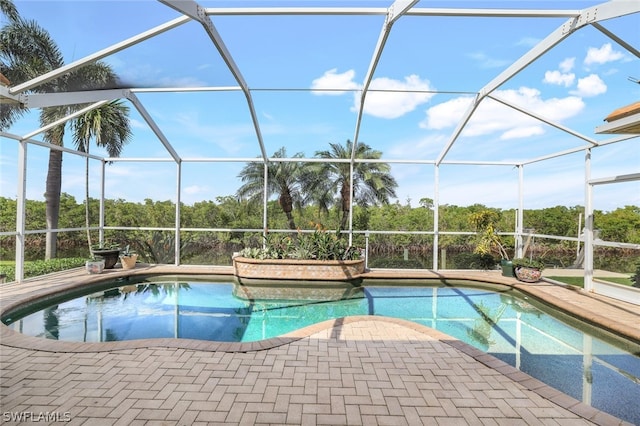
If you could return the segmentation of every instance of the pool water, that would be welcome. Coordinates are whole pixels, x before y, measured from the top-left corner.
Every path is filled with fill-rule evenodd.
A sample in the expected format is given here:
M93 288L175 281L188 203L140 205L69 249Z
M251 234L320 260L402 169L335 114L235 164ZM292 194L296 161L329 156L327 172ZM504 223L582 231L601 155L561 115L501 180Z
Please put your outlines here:
M483 350L555 388L587 404L635 424L640 424L640 346L587 331L587 327L567 324L543 310L544 306L526 298L480 288L439 286L366 286L342 300L293 299L289 300L248 300L234 296L234 283L166 282L131 284L117 287L58 303L20 318L2 320L13 329L28 335L68 341L96 342L169 337L219 341L244 342L261 340L281 335L325 320L354 315L378 315L405 319L436 329Z

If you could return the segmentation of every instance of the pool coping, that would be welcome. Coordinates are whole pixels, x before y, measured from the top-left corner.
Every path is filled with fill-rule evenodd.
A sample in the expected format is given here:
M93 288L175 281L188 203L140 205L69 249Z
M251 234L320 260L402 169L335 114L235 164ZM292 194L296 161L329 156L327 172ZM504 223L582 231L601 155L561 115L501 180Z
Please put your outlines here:
M374 321L395 324L423 334L447 344L483 365L496 370L516 383L567 410L598 425L625 424L620 419L583 403L551 387L493 356L437 330L405 320L379 316L352 316L314 324L279 337L253 342L219 342L169 338L93 343L59 341L26 336L0 323L0 345L38 351L62 353L80 353L113 352L124 350L146 348L176 348L197 351L242 352L260 351L288 344L341 325L367 321ZM512 287L594 324L601 325L632 340L640 341L640 330L632 325L640 323L640 308L634 309L635 305L621 306L618 302L547 281L526 285L510 277L504 277L493 271L406 271L376 270L365 272L365 280L408 279L473 280ZM91 276L81 271L72 271L65 274L54 274L21 284L0 285L0 316L19 305L48 295L69 291L87 284L93 284L133 275L138 276L166 275L171 276L205 275L218 276L232 275L227 267L179 267L164 265L142 265L133 270L112 270L101 276ZM628 314L634 322L630 324L607 316L602 310L584 308L596 302Z
M514 278L502 276L499 271L481 270L446 270L442 271L418 270L377 269L367 271L362 275L363 285L387 279L406 281L426 279L435 280L466 280L510 287L579 319L640 345L640 306L587 292L580 288L544 279L537 283L523 283ZM132 276L204 276L233 278L233 267L217 266L186 266L138 264L135 269L125 270L118 268L107 270L103 274L87 275L83 267L61 273L51 274L21 283L0 284L0 317L22 305L45 297L72 291L88 284L95 285ZM204 350L234 352L244 352L279 346L309 335L308 327L280 337L254 342L205 342L197 340L169 338L145 339L117 342L101 342L95 343L59 341L28 336L18 333L0 322L0 341L5 345L30 349L58 352L100 352L123 349L144 348L162 346L176 348L209 348Z

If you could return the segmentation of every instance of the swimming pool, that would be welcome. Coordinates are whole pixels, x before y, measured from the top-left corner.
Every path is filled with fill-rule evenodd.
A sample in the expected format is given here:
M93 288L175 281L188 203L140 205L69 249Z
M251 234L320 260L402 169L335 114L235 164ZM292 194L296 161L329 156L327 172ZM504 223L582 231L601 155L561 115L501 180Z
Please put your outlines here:
M600 334L574 320L567 324L546 312L543 305L514 292L480 287L437 285L404 286L380 284L356 288L346 292L339 288L329 297L308 288L303 297L286 297L286 293L279 294L280 299L248 298L245 289L232 282L204 282L181 280L170 282L128 282L69 300L60 300L26 316L2 320L13 329L29 335L61 340L91 342L169 337L222 341L255 341L277 336L328 319L354 315L379 315L406 319L441 331L485 351L536 378L587 404L633 423L640 424L640 411L637 406L637 397L640 393L640 347ZM337 300L336 293L347 297Z

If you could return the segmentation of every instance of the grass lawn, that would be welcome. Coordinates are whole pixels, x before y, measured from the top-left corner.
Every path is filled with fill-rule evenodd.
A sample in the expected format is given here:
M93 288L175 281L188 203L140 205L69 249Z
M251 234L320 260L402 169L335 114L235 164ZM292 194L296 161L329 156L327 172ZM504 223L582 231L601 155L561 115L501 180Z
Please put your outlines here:
M546 278L582 288L584 284L584 278L582 277L551 276L546 277ZM594 277L594 279L610 282L623 285L632 286L633 282L629 276L629 278L615 277Z

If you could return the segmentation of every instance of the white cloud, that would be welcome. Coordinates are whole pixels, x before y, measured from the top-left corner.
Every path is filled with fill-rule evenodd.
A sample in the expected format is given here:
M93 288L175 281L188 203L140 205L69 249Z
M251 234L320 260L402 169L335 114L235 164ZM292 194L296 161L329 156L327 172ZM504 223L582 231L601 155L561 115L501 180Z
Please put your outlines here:
M540 135L544 133L543 129L539 126L524 126L505 131L500 138L506 140L515 139L519 139L537 135Z
M460 97L439 104L432 107L427 110L427 116L426 120L422 121L419 126L423 128L439 130L456 125L460 120L472 101L472 97Z
M577 90L570 92L576 96L585 97L591 97L599 95L604 93L607 91L607 87L603 80L596 74L592 74L584 78L579 79L577 85Z
M433 90L428 80L423 80L418 76L413 74L400 81L385 77L373 79L369 87L370 91L367 92L364 107L364 113L375 117L391 119L399 117L414 110L420 105L429 101L436 94L427 92ZM347 92L360 89L362 86L354 81L355 71L351 70L338 74L335 68L325 72L322 76L314 80L311 86L313 95L341 95ZM351 111L359 111L361 92L355 92L354 97L354 105Z
M468 136L477 136L500 133L500 139L520 138L543 133L544 129L539 121L490 99L485 99L477 109L465 129L464 134ZM515 90L496 91L495 96L504 100L553 121L559 122L563 120L576 115L584 109L585 105L580 97L573 96L558 98L542 99L538 90L525 87ZM437 105L427 110L427 118L419 125L423 128L434 129L441 129L457 125L472 100L468 97L461 97Z
M619 51L614 51L610 43L605 43L602 47L598 48L593 47L589 48L586 56L584 60L584 64L588 65L593 64L602 64L618 60L624 57L623 53Z
M552 70L545 72L545 74L543 82L550 84L559 85L566 87L570 86L574 83L575 79L575 74L569 72L574 68L575 62L575 58L571 57L564 60L559 64L559 70Z
M529 37L523 37L515 44L518 46L524 46L533 47L537 45L541 40L539 38Z
M447 137L443 135L435 133L429 133L428 135L415 139L411 139L399 142L397 141L386 150L385 151L385 157L394 158L407 158L407 153L412 153L411 157L414 159L422 159L435 158L442 149L447 141Z
M426 103L434 96L434 93L425 93L431 89L429 81L420 79L418 75L410 75L402 81L385 78L377 78L371 81L370 89L381 90L380 92L376 91L370 91L367 93L364 105L364 113L370 115L381 118L393 119L401 116L416 109L420 105ZM359 100L357 96L353 110L357 110L359 106ZM389 93L384 91L389 89Z
M570 57L572 58L567 58L560 63L559 66L560 70L564 73L567 73L573 69L575 62L576 57Z
M201 193L203 193L207 191L207 189L208 188L197 185L190 185L192 186L188 186L183 189L184 193L188 195L195 195Z
M492 68L500 68L506 66L512 62L508 60L498 59L492 58L482 52L479 52L468 55L477 62L479 67L487 69Z
M355 70L349 70L338 75L336 67L332 69L327 71L320 77L312 81L311 87L313 91L312 93L318 95L342 95L347 91L358 90L361 86L353 81L355 76Z
M575 79L575 74L571 73L563 73L559 71L556 70L552 71L546 71L543 81L546 83L560 85L567 87L571 86Z

